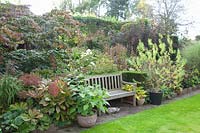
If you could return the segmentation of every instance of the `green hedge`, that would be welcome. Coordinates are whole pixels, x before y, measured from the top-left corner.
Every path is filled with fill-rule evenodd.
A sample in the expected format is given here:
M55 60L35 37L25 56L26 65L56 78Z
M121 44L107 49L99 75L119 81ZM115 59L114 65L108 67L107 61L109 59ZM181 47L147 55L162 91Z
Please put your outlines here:
M107 33L110 31L120 31L121 27L124 23L120 22L117 22L105 20L101 18L91 17L90 17L75 16L72 18L84 24L85 25L81 27L81 31L85 31L90 33L94 33L99 30L102 30Z
M185 59L187 60L187 62L186 66L191 69L195 69L196 67L200 72L200 55L199 57L200 53L200 42L194 42L193 44L186 47L182 50L182 54Z
M147 77L147 73L141 72L129 71L126 71L122 72L122 77L123 81L130 82L134 82L134 80L138 82L144 82L145 81Z

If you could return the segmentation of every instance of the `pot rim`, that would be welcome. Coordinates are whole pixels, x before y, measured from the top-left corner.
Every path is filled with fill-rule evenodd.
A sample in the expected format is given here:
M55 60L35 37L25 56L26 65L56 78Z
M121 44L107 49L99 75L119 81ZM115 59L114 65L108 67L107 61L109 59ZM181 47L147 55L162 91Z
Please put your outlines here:
M90 115L84 116L80 114L76 115L78 116L85 117L89 117L96 116L97 115L96 111L93 115Z
M151 91L148 93L156 93L160 94L164 92L161 91L157 92Z

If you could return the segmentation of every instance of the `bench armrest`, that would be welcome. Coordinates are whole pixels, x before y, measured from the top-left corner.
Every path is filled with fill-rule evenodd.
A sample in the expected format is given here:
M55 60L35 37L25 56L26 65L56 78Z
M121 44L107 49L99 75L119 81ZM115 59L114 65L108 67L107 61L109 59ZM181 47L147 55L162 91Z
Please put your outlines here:
M125 82L127 81L122 81L122 84L127 84L136 86L137 84L137 83Z
M133 91L135 91L136 86L137 88L137 83L134 83L122 81L122 85L123 84L133 85Z

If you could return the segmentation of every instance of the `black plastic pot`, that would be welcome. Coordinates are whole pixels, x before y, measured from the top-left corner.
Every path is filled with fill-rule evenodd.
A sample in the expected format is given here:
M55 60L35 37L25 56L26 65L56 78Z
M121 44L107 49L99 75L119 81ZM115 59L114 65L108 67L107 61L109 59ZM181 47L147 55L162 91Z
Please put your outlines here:
M151 104L156 105L161 105L163 93L161 92L150 92L150 100Z

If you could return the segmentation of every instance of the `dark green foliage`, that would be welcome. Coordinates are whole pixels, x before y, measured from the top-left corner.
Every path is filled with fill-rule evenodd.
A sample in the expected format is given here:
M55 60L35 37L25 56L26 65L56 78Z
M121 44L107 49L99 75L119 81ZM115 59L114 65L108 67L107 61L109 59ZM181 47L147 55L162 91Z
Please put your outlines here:
M51 121L48 115L44 115L44 114L39 111L41 110L33 109L29 109L26 103L20 102L22 103L16 103L10 106L10 107L7 112L1 115L0 118L0 127L4 133L17 132L23 133L27 133L33 131L37 129L43 131L48 129L50 125Z
M0 74L4 72L2 71L5 71L5 64L3 60L4 60L2 54L1 54L0 55ZM1 52L1 50L0 48L0 54Z
M15 67L17 71L21 71L27 73L29 73L35 69L48 69L46 68L52 69L56 69L57 67L57 66L61 65L60 63L64 62L68 57L67 58L67 53L63 50L55 50L43 51L29 50L22 49L14 51L4 54L3 62L4 62L4 67L2 63L2 68L7 66L5 64L7 64L10 62L12 62Z
M175 95L175 93L172 89L168 88L162 88L161 91L163 94L163 98L170 99L174 97Z
M134 81L139 82L141 82L139 83L145 82L145 81L147 77L147 73L141 72L129 71L126 71L122 72L122 77L123 81L130 82L136 82Z
M20 115L24 113L27 108L25 105L23 109L21 105L20 107L22 108L14 109L14 110L12 109L8 111L2 115L0 117L0 122L1 128L4 130L2 131L7 133L10 132L14 132L18 130L19 132L18 128L20 128L20 126L24 127L24 130L21 131L29 132L33 130L34 129L31 129L30 125L29 127L27 123L22 123L24 122Z
M13 63L14 61L15 66L16 66L18 71L22 71L28 73L32 71L34 69L38 68L42 69L45 68L50 67L50 64L48 58L48 54L47 56L45 52L42 52L38 51L38 52L34 50L18 50L11 52L7 54L3 57L6 57L4 58L6 63L7 64L10 59Z
M20 81L16 78L8 75L4 75L0 80L0 106L2 106L6 108L10 106L9 105L15 102L16 101L16 97L18 92L23 89L23 87Z
M49 79L55 76L54 70L52 69L35 69L33 72L36 74L41 76L42 78Z
M186 73L184 77L184 79L182 83L183 88L194 87L195 87L195 86L200 84L200 71L197 69L186 69Z

